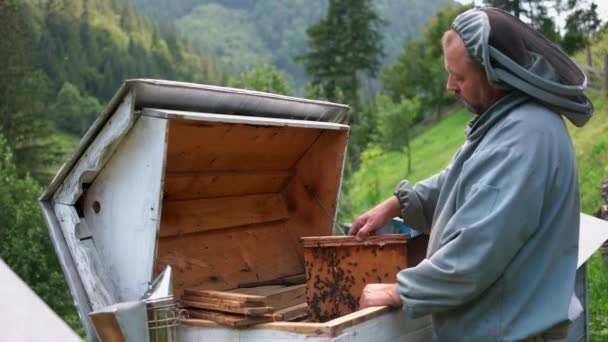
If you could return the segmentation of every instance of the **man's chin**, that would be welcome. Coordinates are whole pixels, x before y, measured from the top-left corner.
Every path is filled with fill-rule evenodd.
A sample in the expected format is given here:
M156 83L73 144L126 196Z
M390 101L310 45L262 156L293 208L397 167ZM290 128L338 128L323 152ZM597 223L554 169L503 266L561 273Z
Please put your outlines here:
M482 113L482 112L479 107L471 104L460 97L457 97L467 110L476 115L478 115Z

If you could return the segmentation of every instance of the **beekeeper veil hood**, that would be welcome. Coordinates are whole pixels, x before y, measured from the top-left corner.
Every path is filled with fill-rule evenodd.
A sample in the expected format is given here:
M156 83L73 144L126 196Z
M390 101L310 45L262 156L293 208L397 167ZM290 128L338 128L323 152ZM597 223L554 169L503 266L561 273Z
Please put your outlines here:
M485 70L487 78L494 86L504 89L517 89L555 109L577 126L581 127L589 120L593 112L593 105L583 93L587 83L587 77L570 58L558 47L542 35L515 17L499 9L493 8L470 9L457 16L452 25L452 29L459 34L471 56L477 60Z

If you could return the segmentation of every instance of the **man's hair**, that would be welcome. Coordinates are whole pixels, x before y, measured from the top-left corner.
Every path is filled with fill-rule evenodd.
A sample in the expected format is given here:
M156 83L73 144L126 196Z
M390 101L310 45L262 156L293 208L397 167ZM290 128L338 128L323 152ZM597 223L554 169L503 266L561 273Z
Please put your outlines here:
M442 46L444 49L452 44L458 39L462 40L457 32L451 29L446 31L445 31L442 37ZM468 59L468 63L469 62L477 64L481 66L474 58L470 53L466 46L465 47L466 55Z
M490 83L489 83L487 78L486 71L481 64L481 63L476 60L471 54L464 44L464 42L458 33L451 29L443 33L442 40L442 45L444 50L449 46L455 42L459 40L465 49L466 53L467 62L473 64L475 68L476 68L480 71L480 75L482 82L481 86L486 86L483 84L487 84L488 89L494 89L494 86Z

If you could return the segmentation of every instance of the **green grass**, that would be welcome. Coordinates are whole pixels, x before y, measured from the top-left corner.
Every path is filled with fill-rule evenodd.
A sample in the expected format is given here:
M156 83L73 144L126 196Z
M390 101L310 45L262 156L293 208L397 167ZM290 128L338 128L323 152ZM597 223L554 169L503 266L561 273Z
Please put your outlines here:
M600 196L600 182L603 177L608 177L608 99L594 95L592 100L596 108L594 116L584 128L580 129L569 127L576 153L579 171L579 181L581 197L581 208L584 213L592 214L600 207L602 200ZM588 262L589 327L590 335L590 341L608 341L608 265L598 251Z
M72 134L66 133L56 130L56 133L52 136L51 141L55 151L60 155L56 163L48 166L45 172L47 172L51 177L55 175L63 164L71 155L75 149L81 138ZM47 183L42 183L43 187L49 184Z
M407 155L405 151L384 151L377 147L366 150L362 156L362 163L358 171L353 174L348 201L353 214L357 215L391 195L397 183L402 179L407 179L413 182L421 180L446 167L448 163L457 150L464 141L464 130L468 121L472 118L471 114L463 110L459 110L446 116L442 121L419 135L411 141L412 157L412 168L411 173L407 175Z
M603 341L608 341L608 265L606 261L598 251L588 261L588 292L589 302L588 301L590 341Z
M412 172L408 176L406 153L402 151L387 152L376 147L366 150L362 157L362 164L349 181L350 185L349 196L346 200L355 217L391 195L396 184L402 179L407 179L414 183L431 175L446 167L453 155L464 141L464 129L472 114L460 110L446 116L443 120L419 135L412 142ZM596 108L594 116L584 128L578 128L568 125L575 150L578 164L581 201L581 208L584 213L591 214L601 206L600 187L601 178L608 176L608 99L592 95L592 100ZM589 316L591 341L608 341L608 266L597 252L588 263Z
M601 201L599 189L601 179L608 176L608 102L606 98L594 96L592 100L596 108L594 115L587 125L580 129L574 127L569 124L569 129L574 144L579 170L579 180L581 196L581 203L582 211L590 215L599 208Z

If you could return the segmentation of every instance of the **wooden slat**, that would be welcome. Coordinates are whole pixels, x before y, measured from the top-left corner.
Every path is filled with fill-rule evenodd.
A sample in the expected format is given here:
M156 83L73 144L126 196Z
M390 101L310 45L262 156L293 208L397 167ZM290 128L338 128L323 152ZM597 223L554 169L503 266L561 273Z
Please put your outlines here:
M276 291L265 296L266 301L266 305L272 307L276 310L279 310L306 302L305 291L306 293L305 284L287 287Z
M186 290L184 294L181 298L182 301L191 301L208 303L217 305L221 305L244 308L249 307L264 307L264 301L256 302L246 302L224 299L208 297L204 297L191 295L189 295Z
M168 152L167 157L167 172L203 171L278 170L290 169L300 157L317 138L321 132L319 129L246 125L172 120L170 124Z
M296 305L285 308L281 310L275 311L272 316L274 321L291 321L304 318L308 315L308 308L307 303L303 303Z
M301 239L303 247L327 247L331 246L335 247L348 246L380 246L396 244L404 245L409 239L407 235L403 234L386 234L388 235L371 236L363 241L359 241L353 236L324 236L304 237Z
M299 259L294 243L288 234L285 222L275 222L261 225L214 230L182 237L164 238L159 239L157 257L155 267L155 274L159 274L168 263L173 267L174 289L179 298L184 288L198 288L224 290L236 288L239 283L274 279L288 276L304 272L303 261Z
M292 173L288 171L249 171L245 172L201 172L169 173L165 175L164 192L164 201L195 199L214 197L219 197L268 193L277 193L282 189L288 180Z
M224 291L210 290L185 289L181 300L190 301L195 301L221 305L231 305L237 307L245 307L266 306L274 308L274 310L279 310L288 307L300 304L305 302L305 284L277 289L264 295L255 295Z
M164 202L161 220L160 238L217 229L247 225L282 220L288 218L286 202L281 194L264 194L260 195L253 195L204 199L173 202Z
M193 301L188 301L184 300L181 304L185 307L190 307L218 311L225 312L242 314L254 316L259 316L264 314L273 312L274 311L272 307L238 307L220 304L215 304L203 302Z
M312 336L321 336L334 337L339 335L346 329L366 321L372 319L392 310L392 308L387 306L376 306L367 308L325 323L291 322L275 322L256 325L251 328L258 329L264 329L284 331ZM196 322L188 322L186 323L196 325Z
M201 298L197 301L216 299L222 301L230 301L244 305L247 304L250 306L256 305L261 306L266 306L266 299L264 296L252 295L238 293L234 293L225 291L209 290L185 289L184 292L184 297L188 296L188 298Z
M243 294L247 294L259 296L264 296L275 291L276 290L287 287L284 285L264 285L266 286L261 286L249 288L238 288L226 291L229 292Z
M245 327L253 325L262 323L271 322L273 318L266 316L247 316L222 313L207 310L197 309L189 309L188 311L190 318L202 319L212 321L224 326L233 327Z
M328 326L330 327L330 336L336 336L342 333L344 329L351 327L379 316L394 309L388 306L376 306L366 308L341 317L328 322Z

